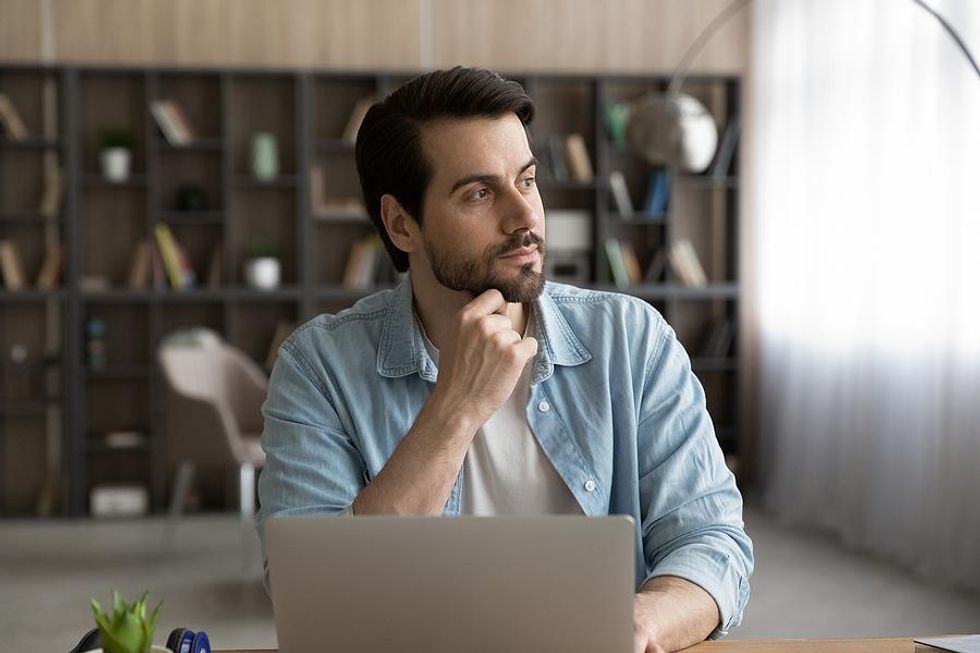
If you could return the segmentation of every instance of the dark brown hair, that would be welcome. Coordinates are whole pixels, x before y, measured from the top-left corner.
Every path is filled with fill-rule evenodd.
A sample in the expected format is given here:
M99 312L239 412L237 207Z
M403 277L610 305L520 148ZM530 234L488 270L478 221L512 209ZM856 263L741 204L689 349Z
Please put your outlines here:
M409 267L407 254L396 247L389 237L380 215L381 197L390 193L420 226L424 209L424 196L433 174L433 164L428 159L421 144L421 129L426 122L442 118L499 117L513 112L526 127L533 119L534 109L532 101L521 85L487 69L456 67L449 70L440 70L421 75L405 83L368 111L358 132L355 149L355 157L366 208L397 270L404 273Z

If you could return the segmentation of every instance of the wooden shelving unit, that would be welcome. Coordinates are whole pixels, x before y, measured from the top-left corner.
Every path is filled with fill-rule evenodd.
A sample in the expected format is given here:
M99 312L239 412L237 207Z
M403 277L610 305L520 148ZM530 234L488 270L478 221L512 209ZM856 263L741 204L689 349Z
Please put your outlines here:
M161 338L176 328L206 325L264 365L274 330L283 319L297 324L320 313L338 311L380 288L345 288L341 283L351 245L374 232L370 221L357 211L337 210L321 214L311 203L310 168L323 170L329 199L360 198L352 144L342 137L353 108L364 97L381 97L410 76L404 73L23 66L0 64L0 91L13 99L32 136L15 142L0 135L0 238L15 241L32 282L51 241L64 244L64 279L57 290L0 291L0 516L85 515L91 486L105 482L135 482L149 488L153 510L163 510L169 478L162 464L162 384L153 354ZM738 351L706 358L698 353L707 325L721 316L736 322L740 291L737 276L738 167L722 180L690 175L674 175L669 214L661 221L620 217L613 211L607 175L618 169L629 179L638 205L650 167L612 143L603 124L604 105L665 86L660 77L523 73L516 76L536 99L537 115L531 131L535 148L552 135L583 134L595 172L593 181L538 178L546 209L583 209L591 215L590 286L634 294L653 304L666 316L691 354L694 371L704 383L711 411L725 452L738 453ZM199 278L203 278L216 245L222 247L221 285L217 288L131 290L125 284L134 250L163 221L183 245ZM622 289L612 285L602 243L612 236L630 241L644 266L659 248L682 236L693 241L709 274L708 286L683 287L668 270L656 280ZM135 135L133 175L122 185L105 181L99 171L98 132L105 127L130 129ZM277 246L282 264L282 287L271 292L246 288L242 267L255 240ZM702 98L722 124L738 111L740 83L735 77L690 78L686 90ZM173 98L181 104L198 137L189 146L167 144L148 110L151 100ZM253 133L272 132L278 145L280 172L271 182L258 182L250 175L249 152ZM44 216L37 208L43 185L43 158L53 153L61 165L65 195L57 216ZM85 329L91 318L105 324L105 365L88 364ZM116 429L145 432L147 444L122 450L105 446L101 436ZM175 194L188 183L204 189L208 206L192 212L178 211ZM56 130L44 125L46 87L55 88ZM109 288L92 290L83 280L94 275L108 280ZM14 345L26 347L26 363L10 362Z

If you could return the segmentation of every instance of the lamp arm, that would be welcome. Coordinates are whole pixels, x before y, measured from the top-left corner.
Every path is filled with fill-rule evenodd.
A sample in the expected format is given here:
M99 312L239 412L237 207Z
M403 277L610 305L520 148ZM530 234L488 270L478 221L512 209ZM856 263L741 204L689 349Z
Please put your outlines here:
M949 35L955 42L971 65L976 74L980 79L980 68L965 43L959 35L946 20L945 18L922 0L911 0L916 4L935 17Z
M667 95L677 95L693 61L718 30L735 14L752 0L734 0L715 16L698 35L685 52L671 77L667 91Z
M667 95L677 95L684 80L694 60L718 30L735 14L752 0L732 0L718 15L714 17L698 35L685 52L671 77L667 91ZM948 34L952 38L968 61L980 79L980 68L970 51L962 39L945 18L932 8L923 0L911 0L936 18Z

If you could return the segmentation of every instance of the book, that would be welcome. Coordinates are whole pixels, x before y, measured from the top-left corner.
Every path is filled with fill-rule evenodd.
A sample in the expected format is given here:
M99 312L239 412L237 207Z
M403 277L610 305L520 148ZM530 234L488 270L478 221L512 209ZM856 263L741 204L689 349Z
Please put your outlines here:
M609 181L610 189L615 208L617 212L621 217L628 218L633 218L635 211L625 177L621 171L616 170L609 174Z
M649 219L662 219L666 215L668 207L670 190L670 178L668 172L662 168L651 173L648 186L647 194L644 202L643 211Z
M182 108L175 100L167 99L153 100L150 104L151 114L156 122L168 143L179 146L190 144L194 138L190 124Z
M567 168L572 178L578 181L590 181L594 179L594 174L586 143L584 137L578 133L573 133L565 137L564 146Z
M555 180L561 181L569 178L569 172L566 165L564 148L562 138L558 135L550 135L545 142L545 147L547 150L547 159L548 163L547 170L548 174Z
M657 283L661 281L666 265L666 250L663 246L657 249L644 274L644 281L650 283Z
M158 223L155 228L157 243L165 272L172 289L183 289L185 280L183 266L173 235L169 227L164 223Z
M152 251L153 244L150 239L143 239L137 244L132 257L129 272L127 279L127 288L134 290L144 290L149 288L151 280L152 264Z
M364 289L372 286L378 269L378 264L382 254L382 249L380 241L377 236L371 235L354 243L351 249L343 275L342 284L347 289Z
M740 128L741 122L739 114L735 114L728 122L724 130L721 140L710 168L712 178L716 180L722 180L731 174L731 170L735 152L740 133Z
M2 240L0 243L0 272L2 272L3 282L7 290L14 291L23 289L25 285L25 277L24 268L16 244L10 240Z
M319 163L313 163L309 169L310 204L312 215L320 215L326 212L323 208L327 203L326 183L324 166Z
M630 284L638 284L642 282L643 274L636 251L632 244L624 241L619 241L620 251Z
M682 238L675 242L671 247L668 253L668 260L672 269L682 284L688 286L704 286L707 282L706 275L692 244L688 239Z
M341 139L346 142L352 144L356 143L357 134L366 115L375 102L375 98L372 96L359 99L355 104L349 117L342 134Z
M207 288L212 289L218 289L222 286L223 248L223 242L219 240L214 247L209 260L206 281Z
M29 137L29 133L25 124L13 103L7 95L0 93L0 124L3 128L4 133L12 140L17 141L21 141L25 140Z
M61 273L63 262L63 247L59 244L55 244L48 247L35 283L36 287L41 290L53 290L57 288Z
M731 350L734 340L735 327L732 321L726 317L720 317L712 322L703 339L699 352L699 355L710 358L723 358L728 356Z
M62 172L55 156L50 157L45 157L44 164L43 188L39 208L39 212L44 216L49 218L58 215L62 201L63 187Z
M609 267L613 283L620 288L627 288L630 284L629 273L624 260L621 247L619 241L613 238L609 238L604 242L606 255L609 262Z
M184 289L194 287L197 282L197 276L190 262L190 258L185 248L174 238L174 245L178 256L178 260L180 264L182 284L180 288Z

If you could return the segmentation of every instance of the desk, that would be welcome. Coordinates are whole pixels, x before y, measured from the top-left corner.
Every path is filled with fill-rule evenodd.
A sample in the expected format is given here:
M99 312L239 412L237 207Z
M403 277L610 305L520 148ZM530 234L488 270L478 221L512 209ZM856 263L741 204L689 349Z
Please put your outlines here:
M912 638L896 638L892 639L819 640L729 640L705 642L685 650L689 653L914 653L916 646ZM274 650L265 649L261 650L238 650L216 651L214 653L278 653Z

